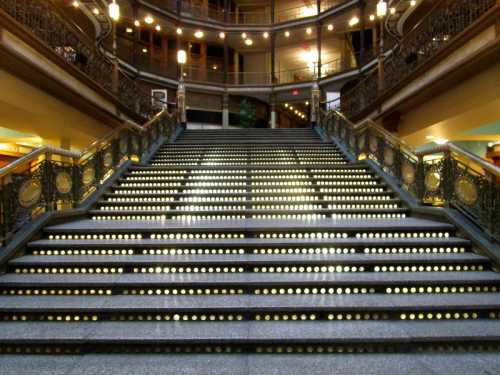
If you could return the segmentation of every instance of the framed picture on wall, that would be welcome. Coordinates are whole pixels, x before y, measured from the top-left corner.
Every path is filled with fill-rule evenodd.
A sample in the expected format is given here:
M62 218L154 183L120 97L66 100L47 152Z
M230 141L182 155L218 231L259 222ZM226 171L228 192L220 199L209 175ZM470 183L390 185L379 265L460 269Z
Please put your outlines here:
M152 89L151 91L152 103L152 108L160 110L168 107L168 91L165 89Z

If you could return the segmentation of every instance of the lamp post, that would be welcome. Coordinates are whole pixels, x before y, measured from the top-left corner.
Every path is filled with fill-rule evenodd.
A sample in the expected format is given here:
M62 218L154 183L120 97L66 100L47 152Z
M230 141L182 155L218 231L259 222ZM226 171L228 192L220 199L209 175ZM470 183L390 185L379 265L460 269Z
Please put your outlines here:
M177 104L178 120L181 125L185 127L187 122L186 117L186 92L185 88L183 67L187 60L187 55L185 50L177 50L177 61L179 65L180 69L179 68L180 73L179 82L177 92Z
M387 1L381 0L377 4L376 14L379 21L379 36L378 71L378 86L380 92L384 89L384 29L383 20L387 14Z
M117 93L119 89L119 70L117 52L116 24L120 17L120 10L119 6L116 2L116 0L113 0L108 7L108 14L112 21L112 49L113 59L112 64L113 62L112 79L112 88L113 92Z

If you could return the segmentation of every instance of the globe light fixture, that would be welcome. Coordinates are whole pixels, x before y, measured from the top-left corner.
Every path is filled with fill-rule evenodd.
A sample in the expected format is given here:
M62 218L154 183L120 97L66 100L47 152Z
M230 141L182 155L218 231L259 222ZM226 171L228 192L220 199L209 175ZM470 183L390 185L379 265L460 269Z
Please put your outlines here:
M376 13L378 18L385 17L387 13L387 2L383 0L380 0L377 4Z

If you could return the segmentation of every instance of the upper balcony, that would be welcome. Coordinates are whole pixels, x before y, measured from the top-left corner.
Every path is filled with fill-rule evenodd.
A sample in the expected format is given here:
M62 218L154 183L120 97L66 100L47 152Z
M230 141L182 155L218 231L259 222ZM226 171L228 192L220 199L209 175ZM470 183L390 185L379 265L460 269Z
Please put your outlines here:
M141 0L137 1L144 9L168 14L173 17L184 22L205 23L224 27L241 26L262 26L285 25L299 21L310 21L327 16L336 10L357 5L360 0L289 0L266 0L258 2L246 0Z

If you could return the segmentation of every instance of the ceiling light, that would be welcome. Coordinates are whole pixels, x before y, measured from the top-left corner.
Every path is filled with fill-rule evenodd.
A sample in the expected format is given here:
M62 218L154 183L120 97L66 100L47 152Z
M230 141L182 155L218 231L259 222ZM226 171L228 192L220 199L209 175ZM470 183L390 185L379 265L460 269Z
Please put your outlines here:
M253 40L251 39L247 39L246 38L245 43L247 46L251 46L253 44Z
M387 2L383 0L380 0L377 4L376 13L378 17L382 17L386 16L387 12Z
M187 54L185 50L178 50L177 53L177 62L182 65L183 64L185 64L187 60Z
M132 33L133 31L133 29L129 27L127 27L126 30L127 33Z
M288 103L285 103L284 105L287 109L289 105L288 104Z
M140 21L136 20L135 19L134 24L137 28L138 27L140 26Z
M74 6L72 7L78 8L79 6L79 5L78 1L73 1L72 5Z
M370 21L374 21L375 19L375 15L371 14L369 17Z
M358 24L359 22L359 18L356 16L352 17L349 21L349 26L354 26Z
M147 48L143 48L142 51L143 53L147 53L148 52Z
M225 39L226 34L224 32L220 32L219 35L219 36L221 39Z
M286 35L284 36L288 38L290 36L290 32L289 31L285 31L284 35Z
M246 39L247 37L247 35L244 31L241 35L243 39Z
M396 8L395 7L391 7L390 10L390 14L393 15L396 13Z
M100 13L98 8L93 8L93 14L98 15L100 14L98 13Z
M160 25L156 25L155 29L158 31L161 31L161 26Z
M416 4L416 0L411 0L410 2L410 6L414 7Z
M312 34L312 28L308 27L306 30L306 32L308 35Z
M307 107L309 105L309 101L306 101L305 104Z
M195 32L194 35L197 39L200 39L204 37L204 32L200 30L199 30Z
M147 24L152 24L154 22L154 18L151 16L149 15L145 17L144 20L146 23Z
M118 4L113 0L113 2L108 5L108 13L110 18L115 22L119 20L120 16L120 9Z
M263 36L266 40L269 36L269 33L267 31L263 33Z
M329 31L332 31L334 28L333 24L329 24L327 27Z
M217 70L218 66L217 68L217 65L213 65L212 68L213 70Z
M176 32L178 35L182 35L183 31L182 28L178 28L177 27Z

